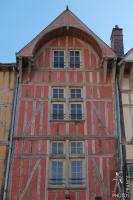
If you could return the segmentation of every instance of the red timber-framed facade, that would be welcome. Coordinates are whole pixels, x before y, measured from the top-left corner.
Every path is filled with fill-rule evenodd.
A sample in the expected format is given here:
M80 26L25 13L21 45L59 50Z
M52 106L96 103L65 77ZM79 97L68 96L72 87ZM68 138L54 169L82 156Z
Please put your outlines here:
M13 142L13 149L11 159L10 173L7 194L7 199L15 200L19 199L24 200L63 200L67 199L76 200L109 200L113 199L112 195L115 185L113 179L117 170L117 130L115 104L115 80L116 56L114 52L76 17L68 8L34 39L17 54L17 64L19 71L19 86Z

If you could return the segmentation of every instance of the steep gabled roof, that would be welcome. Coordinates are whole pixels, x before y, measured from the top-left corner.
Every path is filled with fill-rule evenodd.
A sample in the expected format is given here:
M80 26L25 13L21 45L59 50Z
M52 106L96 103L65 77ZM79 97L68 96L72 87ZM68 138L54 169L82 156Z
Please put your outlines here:
M74 27L79 29L82 30L90 35L97 41L101 48L105 57L116 57L116 55L110 47L105 43L93 32L73 13L67 8L64 12L63 12L51 23L42 31L30 42L15 55L18 56L32 56L32 53L34 48L37 43L41 38L42 36L51 31L58 28L63 27Z
M124 56L120 62L119 65L124 62L133 62L133 48L131 48Z

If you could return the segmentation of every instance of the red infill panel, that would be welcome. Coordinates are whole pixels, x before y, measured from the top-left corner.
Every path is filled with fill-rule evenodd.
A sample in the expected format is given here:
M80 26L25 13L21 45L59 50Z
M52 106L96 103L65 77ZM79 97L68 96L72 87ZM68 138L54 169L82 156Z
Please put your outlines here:
M90 64L90 60L89 51L88 49L84 49L84 62L85 68L87 68L91 65L88 64Z
M86 108L87 120L86 118L87 122L87 129L88 135L91 135L92 133L92 126L91 115L91 111L92 107L91 109L91 104L92 103L88 102L86 104Z
M45 135L49 133L47 133L48 129L48 122L47 124L48 120L48 101L45 101L43 105L43 120L42 124L43 122L42 127L43 125L42 130L42 135Z
M39 67L39 68L43 66L43 53L41 51L39 55L38 55L36 63L37 67Z
M59 40L60 47L64 47L66 44L66 37L61 37Z
M88 172L89 186L89 198L92 199L93 199L94 193L94 180L92 172L93 172L93 166L94 168L93 163L93 162L91 158L89 158L88 161Z
M68 37L68 45L69 47L73 47L73 37Z
M114 122L113 111L113 107L112 102L108 102L108 119L109 129L109 133L112 135L114 135Z
M66 77L65 79L66 73L64 72L59 72L59 82L60 82L64 83L66 79Z
M45 65L48 69L50 66L50 49L46 48L45 53Z
M18 116L18 120L19 118L18 123L18 127L16 133L15 131L15 135L22 135L23 131L24 121L24 116L25 112L24 114L25 108L25 103L26 102L22 101L21 100L20 105Z
M77 72L77 82L79 83L83 82L83 73L81 72Z
M92 51L91 53L91 67L94 67L94 69L97 65L96 60L96 56Z

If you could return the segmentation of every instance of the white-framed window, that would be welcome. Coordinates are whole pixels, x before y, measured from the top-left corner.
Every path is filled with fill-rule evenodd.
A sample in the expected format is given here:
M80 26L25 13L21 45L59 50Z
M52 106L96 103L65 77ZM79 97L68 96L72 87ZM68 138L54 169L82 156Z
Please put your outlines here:
M75 185L81 185L83 182L83 161L82 160L78 160L74 159L69 162L71 162L70 165L71 170L70 173L70 183L73 185L77 184Z
M52 160L51 163L51 167L50 178L50 182L49 180L50 185L56 185L54 186L59 185L63 185L64 179L64 164L63 160Z
M59 103L56 103L52 104L52 119L55 120L63 120L64 118L64 104Z
M65 54L64 50L53 50L53 67L56 68L64 68L64 54Z
M70 116L71 120L78 120L82 119L82 104L80 103L81 104L77 103L71 103L70 106Z
M64 153L64 143L62 142L52 142L52 154L57 154L55 155L59 154L60 155Z
M133 180L133 164L128 164L128 176L130 180Z
M77 98L77 99L82 97L81 90L81 88L71 88L70 91L70 98L74 98L73 99Z
M80 68L80 51L78 50L70 50L69 53L70 64L70 68Z
M70 150L71 148L71 154L82 154L83 152L83 142L79 141L72 141L70 145L71 145Z
M55 98L60 99L64 98L64 88L53 88L53 92L52 97Z
M70 185L68 186L74 188L79 186L84 187L86 182L85 179L86 170L85 163L85 157L80 157L82 156L78 155L83 153L83 146L84 142L82 141L69 141L69 144L68 141L51 141L51 148L50 152L53 153L50 155L49 162L49 177L48 181L50 189L51 188L62 188L66 184Z

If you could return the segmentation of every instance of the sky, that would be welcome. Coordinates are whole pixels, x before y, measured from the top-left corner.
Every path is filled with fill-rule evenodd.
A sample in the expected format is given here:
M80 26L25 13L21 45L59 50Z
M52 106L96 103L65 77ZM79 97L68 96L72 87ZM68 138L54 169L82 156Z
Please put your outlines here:
M110 37L112 29L115 25L119 25L119 27L123 28L124 41L124 45L125 53L131 48L133 47L133 10L132 12L133 4L133 0L5 0L3 1L1 0L0 5L0 26L1 24L0 33L0 63L10 63L16 61L15 54L21 49L29 42L40 32L52 21L62 12L66 9L66 5L68 5L70 10L77 16L94 32L105 42L110 46Z

